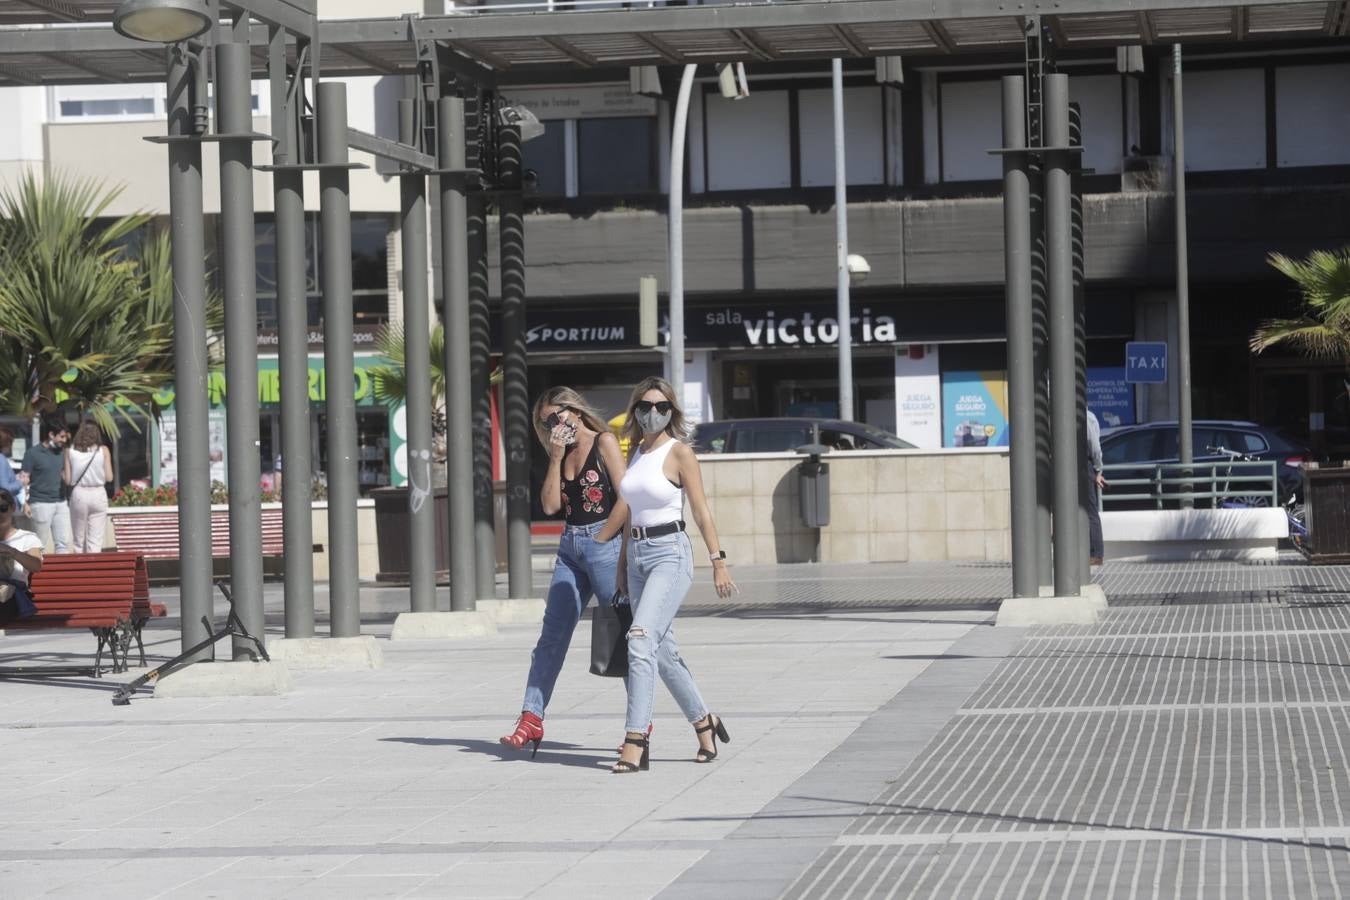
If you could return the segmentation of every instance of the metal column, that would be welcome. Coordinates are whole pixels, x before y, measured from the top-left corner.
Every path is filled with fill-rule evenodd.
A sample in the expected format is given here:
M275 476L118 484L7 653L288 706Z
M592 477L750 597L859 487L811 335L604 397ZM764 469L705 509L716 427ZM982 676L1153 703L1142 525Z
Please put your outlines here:
M1184 115L1181 44L1174 44L1173 49L1174 169L1174 199L1176 246L1176 285L1178 321L1177 371L1178 385L1179 455L1182 465L1191 465L1194 459L1193 439L1189 294ZM1190 506L1193 501L1184 498L1182 506ZM1183 486L1187 491L1192 486Z
M180 553L181 641L184 651L209 637L202 619L212 612L212 567L209 470L205 264L200 132L195 107L205 107L206 96L193 97L194 68L202 65L200 58L194 61L185 43L170 47L167 79L169 178L172 253L176 433L179 487L178 501ZM210 659L209 648L195 659Z
M505 422L508 544L508 597L527 598L532 591L530 515L530 446L534 438L527 369L524 222L521 195L521 144L519 127L505 126L499 129L499 176L503 192L499 199L500 219L500 262L502 315L503 417Z
M1007 338L1011 448L1010 455L1011 520L1013 591L1015 597L1038 597L1036 513L1036 430L1034 352L1032 328L1032 299L1030 185L1028 177L1025 80L1023 76L1007 76L1002 79L1003 98L1004 176L1004 225Z
M285 636L289 639L314 637L313 531L311 494L312 468L309 395L307 273L303 172L296 168L277 168L273 173L277 266L277 296L281 474L284 530L286 547L284 562L284 598ZM300 163L297 127L293 120L278 121L280 113L274 104L274 128L285 128L286 141L283 167Z
M697 65L691 63L684 66L675 108L671 142L668 217L669 303L669 337L668 356L669 380L677 397L683 402L685 373L683 211L684 189L684 164L687 140L688 109Z
M496 548L492 424L492 402L490 380L491 355L489 305L489 271L486 202L480 195L467 198L467 227L468 241L470 344L473 453L475 577L477 598L495 599Z
M215 46L217 131L220 138L220 226L223 238L223 273L225 312L225 354L230 542L230 578L235 611L249 635L264 635L259 436L255 222L253 199L251 77L251 55L248 43L222 42ZM234 659L251 659L256 656L252 641L236 636L232 639ZM235 28L242 24L247 41L248 17L242 15Z
M436 529L432 466L432 418L426 184L423 172L406 170L400 177L404 355L405 359L407 443L406 448L409 485L410 595L412 612L433 612L436 604ZM413 100L399 100L399 141L410 146L416 142Z
M442 266L448 466L450 611L473 611L476 607L474 568L474 495L467 487L473 483L473 458L469 344L469 283L467 253L466 193L462 171L466 168L466 127L463 97L446 95L437 102L438 162L445 171L440 179Z
M346 83L334 81L320 84L317 94L317 120L321 191L322 278L324 319L327 445L328 545L331 637L352 637L360 634L360 588L358 562L357 509L357 435L354 384L351 225L348 161Z
M1075 373L1075 430L1078 455L1078 519L1080 583L1089 583L1091 579L1090 554L1090 518L1089 507L1092 501L1090 480L1093 476L1088 458L1087 433L1087 370L1085 272L1085 239L1081 185L1081 155L1075 158L1075 170L1071 177L1071 242L1073 258L1073 282L1074 296L1073 319ZM1070 107L1070 146L1082 149L1083 141L1081 108L1074 102Z
M1078 447L1076 421L1076 377L1075 372L1073 262L1071 240L1071 167L1074 163L1069 148L1068 76L1054 73L1044 77L1045 207L1050 324L1050 358L1052 441L1054 468L1053 516L1054 586L1056 596L1076 596L1081 588L1078 523L1079 497Z
M848 229L847 188L842 61L836 58L831 61L833 114L836 241L836 296L838 331L839 418L845 421L854 421L851 314L851 305L848 263Z

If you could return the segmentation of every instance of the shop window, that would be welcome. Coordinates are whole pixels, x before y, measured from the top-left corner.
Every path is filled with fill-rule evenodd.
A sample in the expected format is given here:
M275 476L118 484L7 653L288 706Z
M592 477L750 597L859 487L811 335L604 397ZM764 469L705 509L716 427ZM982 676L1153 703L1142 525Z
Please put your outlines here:
M61 100L59 106L60 118L135 116L151 115L155 113L155 99L148 97L131 98L88 99L80 100Z
M1186 138L1186 167L1188 171L1207 171L1257 169L1266 167L1265 71L1260 69L1190 71L1184 77L1184 103Z
M353 214L351 230L354 325L380 325L388 321L388 238L392 222L388 216ZM276 234L274 221L260 217L255 226L256 287L258 299L258 323L260 328L273 329L277 327L277 287ZM323 323L323 290L321 280L321 238L318 213L310 212L305 217L307 318L310 328L321 328Z
M581 194L623 194L648 193L656 190L654 134L654 120L648 117L583 119L577 121L578 186Z
M994 180L1002 176L1002 158L988 153L990 149L1002 146L1001 115L1001 88L999 80L960 81L942 81L940 97L940 132L943 181Z
M884 184L885 142L881 87L849 87L844 89L844 111L846 150L845 157L848 185ZM799 90L799 133L802 187L834 186L833 97L830 88Z
M522 149L522 164L525 169L535 171L538 180L536 190L538 194L560 196L567 193L566 129L567 123L563 121L547 121L543 135L521 145Z
M705 94L705 130L707 153L706 169L709 191L790 188L792 184L788 91L752 91L748 97L735 101L726 99L714 92Z
M1350 92L1350 64L1280 67L1276 69L1276 117L1278 166L1286 167L1344 164L1350 163L1350 117L1344 100Z
M1079 105L1083 132L1083 166L1099 174L1113 174L1121 172L1124 147L1121 80L1119 75L1074 76L1069 78L1070 101Z

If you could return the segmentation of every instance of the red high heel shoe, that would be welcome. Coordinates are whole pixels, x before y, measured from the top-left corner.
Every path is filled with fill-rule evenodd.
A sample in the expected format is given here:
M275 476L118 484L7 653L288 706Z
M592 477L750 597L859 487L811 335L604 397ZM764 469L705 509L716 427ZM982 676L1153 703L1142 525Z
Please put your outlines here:
M533 745L532 759L536 756L544 733L542 719L533 713L523 711L517 721L514 732L499 739L500 743L520 750L528 743Z

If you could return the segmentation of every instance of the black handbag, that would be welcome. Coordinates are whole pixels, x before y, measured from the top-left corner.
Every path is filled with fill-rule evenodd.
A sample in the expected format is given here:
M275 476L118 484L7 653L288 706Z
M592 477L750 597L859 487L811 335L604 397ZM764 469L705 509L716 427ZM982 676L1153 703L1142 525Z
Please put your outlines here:
M633 609L627 597L617 592L608 605L598 605L593 612L592 627L590 673L604 677L625 677L628 671L627 634L632 625Z

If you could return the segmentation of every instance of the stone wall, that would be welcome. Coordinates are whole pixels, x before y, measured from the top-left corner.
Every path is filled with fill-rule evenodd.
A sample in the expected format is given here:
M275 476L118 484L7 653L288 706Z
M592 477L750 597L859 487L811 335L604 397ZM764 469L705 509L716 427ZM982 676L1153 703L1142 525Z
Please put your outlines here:
M955 560L1006 561L1011 557L1008 458L1006 450L964 450L960 451L867 451L827 455L831 480L831 524L817 532L801 525L797 467L803 457L791 454L708 455L700 458L705 487L722 546L737 565L816 561L829 562ZM686 508L697 564L708 565L701 538Z

